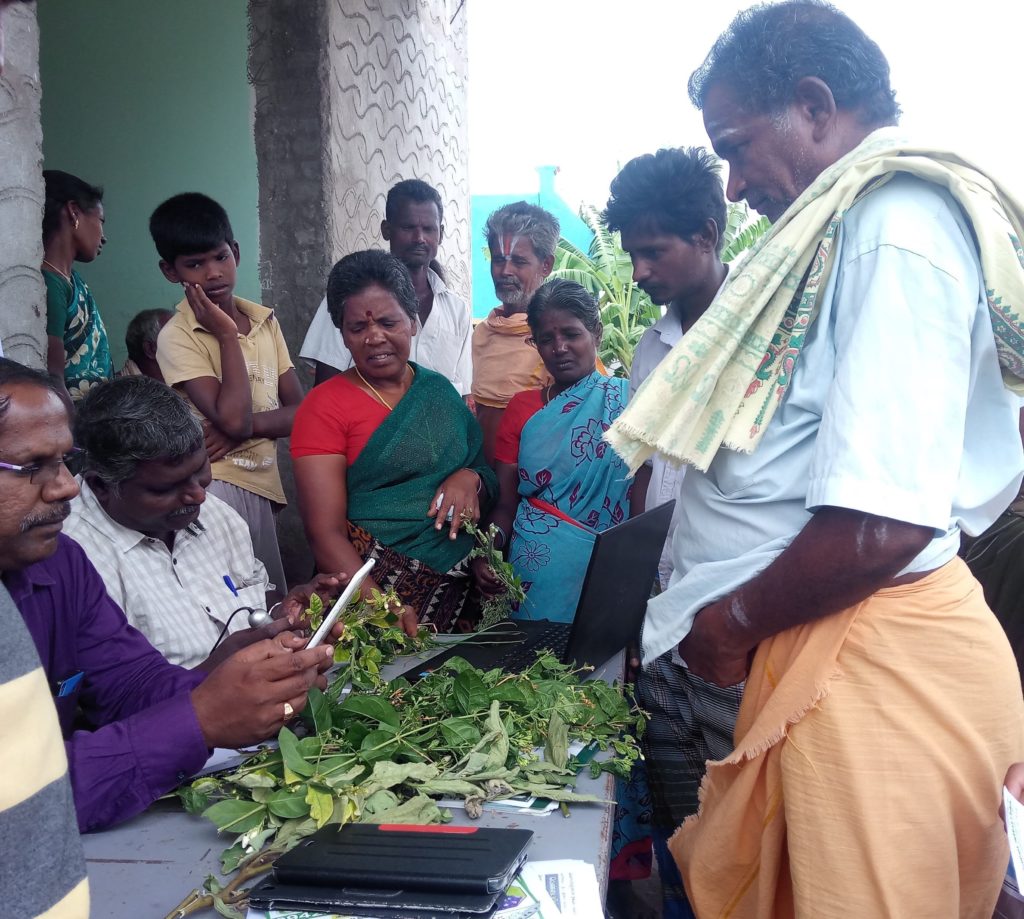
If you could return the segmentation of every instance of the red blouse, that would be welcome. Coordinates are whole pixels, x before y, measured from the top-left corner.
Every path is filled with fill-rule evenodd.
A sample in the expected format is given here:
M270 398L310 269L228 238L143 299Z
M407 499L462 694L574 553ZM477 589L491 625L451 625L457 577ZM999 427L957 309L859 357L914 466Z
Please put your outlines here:
M543 390L525 390L514 395L506 407L497 431L494 453L495 461L518 466L518 456L522 431L528 420L544 406Z
M290 450L293 458L314 455L345 455L349 467L353 464L373 434L390 413L389 409L343 376L338 375L315 387L304 399L296 412L290 442Z

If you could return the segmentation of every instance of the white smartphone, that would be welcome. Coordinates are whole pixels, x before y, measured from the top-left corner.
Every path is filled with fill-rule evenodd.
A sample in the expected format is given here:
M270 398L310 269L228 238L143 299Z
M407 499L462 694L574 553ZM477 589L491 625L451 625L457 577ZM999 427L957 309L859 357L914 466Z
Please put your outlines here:
M306 645L306 649L314 648L321 644L342 613L358 593L363 582L375 564L375 560L371 558L353 576L336 602Z

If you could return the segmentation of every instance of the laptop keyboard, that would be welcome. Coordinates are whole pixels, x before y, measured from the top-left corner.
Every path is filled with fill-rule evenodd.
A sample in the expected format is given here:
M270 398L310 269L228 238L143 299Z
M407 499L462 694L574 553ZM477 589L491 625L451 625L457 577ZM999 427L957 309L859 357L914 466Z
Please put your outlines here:
M552 623L532 641L520 645L501 656L496 665L507 672L521 672L533 664L539 654L546 650L552 652L560 662L564 660L573 623Z

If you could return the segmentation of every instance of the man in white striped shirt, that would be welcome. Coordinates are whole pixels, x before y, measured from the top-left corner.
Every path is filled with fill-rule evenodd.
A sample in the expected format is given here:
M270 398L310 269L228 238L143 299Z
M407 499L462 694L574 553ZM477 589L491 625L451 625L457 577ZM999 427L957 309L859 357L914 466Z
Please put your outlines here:
M231 507L205 491L211 476L201 428L184 401L168 387L146 377L131 377L109 382L81 404L75 418L75 440L85 453L80 496L74 500L64 531L83 546L110 594L129 619L170 662L186 667L210 667L240 648L289 627L285 618L258 629L249 629L245 607L268 610L279 597L262 563L256 558L245 522ZM214 645L224 630L229 634L211 657Z

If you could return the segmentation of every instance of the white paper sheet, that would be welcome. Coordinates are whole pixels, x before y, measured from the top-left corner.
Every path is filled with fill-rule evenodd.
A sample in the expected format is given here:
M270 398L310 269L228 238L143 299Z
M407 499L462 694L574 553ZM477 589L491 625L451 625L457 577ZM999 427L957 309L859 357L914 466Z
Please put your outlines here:
M546 909L542 900L538 916L542 919L593 919L604 915L599 886L593 865L581 860L552 860L548 861L527 862L519 876L534 896L539 898L545 893L556 911L552 916L550 908Z
M1007 835L1009 840L1013 869L1019 885L1024 883L1024 805L1013 796L1004 785L1003 792L1003 800Z

